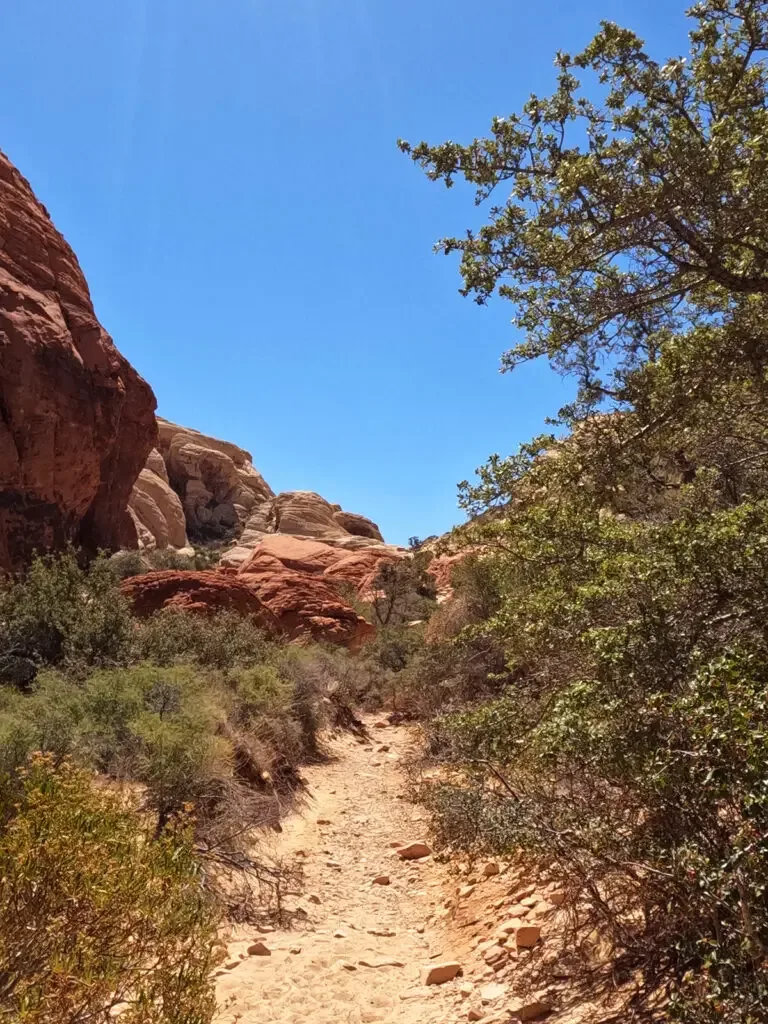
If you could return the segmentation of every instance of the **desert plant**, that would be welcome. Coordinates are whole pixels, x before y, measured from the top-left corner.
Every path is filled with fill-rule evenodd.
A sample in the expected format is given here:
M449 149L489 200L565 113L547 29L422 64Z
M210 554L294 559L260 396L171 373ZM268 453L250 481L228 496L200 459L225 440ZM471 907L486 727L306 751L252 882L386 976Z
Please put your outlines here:
M217 961L215 908L202 892L189 825L179 820L153 840L135 812L103 788L96 788L90 774L65 762L55 767L51 759L37 754L19 774L16 785L5 790L0 817L0 1019L28 1024L108 1024L118 1006L125 1024L209 1024L216 1010L210 974Z
M225 671L231 668L246 667L265 662L271 655L272 650L279 645L278 641L268 641L266 635L256 627L250 618L231 612L221 612L207 619L179 609L166 609L136 625L134 648L135 657L164 665L182 662L191 662Z
M127 604L120 595L113 572L107 559L99 557L86 568L81 568L74 550L54 556L36 557L25 574L18 578L4 581L0 589L0 642L7 653L26 659L36 665L61 665L73 671L81 671L84 667L123 663L127 657L131 638L132 624Z

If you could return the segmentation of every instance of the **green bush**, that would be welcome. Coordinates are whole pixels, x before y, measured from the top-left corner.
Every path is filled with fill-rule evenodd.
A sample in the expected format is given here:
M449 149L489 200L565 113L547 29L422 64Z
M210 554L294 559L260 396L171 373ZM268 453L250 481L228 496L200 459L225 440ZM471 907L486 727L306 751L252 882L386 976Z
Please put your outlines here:
M104 789L96 788L89 774L65 762L55 768L51 760L37 755L21 773L11 801L7 787L0 815L0 1017L26 1024L107 1024L117 1006L126 1024L210 1024L216 1009L211 976L217 960L215 908L202 893L189 827L178 821L153 841L134 811Z
M266 635L255 626L250 618L231 612L221 612L209 618L203 617L177 609L166 609L137 624L135 632L134 654L137 659L150 661L162 665L190 662L224 671L234 668L251 666L265 662L280 642L267 639Z
M36 557L22 578L4 582L0 587L0 645L5 655L28 660L34 665L60 665L72 671L80 671L86 666L121 664L127 660L132 634L132 621L127 604L120 595L113 572L107 559L99 557L85 569L80 566L74 551L69 551L56 556Z

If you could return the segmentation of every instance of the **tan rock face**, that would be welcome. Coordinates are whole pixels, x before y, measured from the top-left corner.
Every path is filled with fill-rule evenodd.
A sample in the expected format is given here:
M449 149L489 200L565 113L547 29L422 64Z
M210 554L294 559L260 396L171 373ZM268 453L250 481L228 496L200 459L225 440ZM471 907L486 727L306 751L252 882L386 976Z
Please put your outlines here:
M219 440L159 418L157 451L151 454L146 467L165 479L180 498L186 519L186 532L191 542L236 541L236 545L225 553L221 563L226 567L240 567L263 539L277 534L313 539L354 552L383 545L382 535L375 523L363 516L345 511L311 491L292 491L276 495L253 465L251 454L235 444Z
M185 513L180 500L167 481L149 468L143 468L134 486L128 507L134 512L138 520L151 536L151 543L144 542L143 546L163 549L169 546L182 548L187 545Z
M259 565L273 565L276 560L285 568L315 576L320 576L336 589L342 584L350 585L362 596L367 596L373 588L373 582L383 563L394 561L403 556L399 549L385 545L377 545L353 552L319 541L277 534L265 536L240 565L239 572L246 573L259 571Z
M249 512L273 496L272 490L253 466L250 453L236 445L210 437L192 429L178 426L158 417L158 452L164 464L168 482L181 500L186 520L186 531L191 541L219 541L234 538L241 533Z
M23 177L0 152L0 396L3 412L0 422L0 567L21 568L36 550L54 550L72 542L90 549L137 545L136 526L126 510L131 489L155 441L154 396L149 386L120 354L94 314L88 288L76 258Z

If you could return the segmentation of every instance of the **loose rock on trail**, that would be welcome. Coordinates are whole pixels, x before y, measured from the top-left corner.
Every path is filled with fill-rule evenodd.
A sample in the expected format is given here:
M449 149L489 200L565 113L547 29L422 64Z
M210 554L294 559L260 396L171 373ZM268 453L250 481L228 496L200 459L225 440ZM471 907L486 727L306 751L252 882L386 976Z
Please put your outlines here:
M466 1018L466 1011L459 1017L455 1004L461 979L427 987L422 982L428 967L453 959L442 929L430 920L451 886L446 869L427 854L409 862L400 858L397 847L425 841L427 814L403 798L403 782L398 763L411 741L405 727L389 727L365 745L348 735L332 742L332 761L305 769L310 801L301 814L296 813L283 822L283 831L271 841L273 854L302 864L304 875L303 895L294 900L308 915L290 930L263 933L253 928L238 928L229 944L228 968L218 979L217 993L221 1004L228 1003L221 1019L226 1024L249 1024L306 1022L314 1024L388 1022L434 1024ZM257 942L268 946L271 956L247 954ZM378 738L386 739L390 751L380 752Z

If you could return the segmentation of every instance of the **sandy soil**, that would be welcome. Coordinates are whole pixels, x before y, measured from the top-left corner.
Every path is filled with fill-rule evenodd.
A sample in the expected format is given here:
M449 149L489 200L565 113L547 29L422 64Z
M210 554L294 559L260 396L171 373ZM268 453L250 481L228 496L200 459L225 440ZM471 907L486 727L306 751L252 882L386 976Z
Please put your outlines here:
M304 894L296 901L309 917L289 931L261 932L242 930L229 942L229 967L218 979L217 994L224 1007L221 1017L224 1024L311 1021L315 1024L366 1024L372 1022L447 1024L467 1017L459 1014L461 977L442 985L423 986L420 981L424 966L454 959L439 911L455 883L432 857L404 863L390 844L425 839L426 816L423 810L404 799L400 762L412 741L405 727L376 728L371 719L371 740L363 744L348 735L333 741L331 762L306 769L310 800L303 813L291 816L273 842L275 855L302 863L305 877ZM255 940L262 939L272 953L268 956L242 956ZM374 884L378 875L389 875L390 885Z

